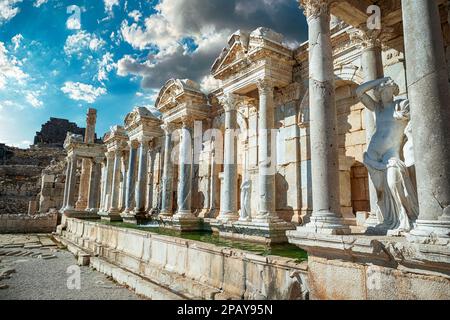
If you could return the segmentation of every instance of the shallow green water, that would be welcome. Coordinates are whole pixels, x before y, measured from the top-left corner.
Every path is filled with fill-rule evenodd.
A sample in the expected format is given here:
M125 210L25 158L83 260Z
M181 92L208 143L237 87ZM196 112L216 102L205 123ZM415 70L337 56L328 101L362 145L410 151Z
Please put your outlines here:
M122 222L114 222L98 221L98 223L119 227L134 229L158 234L172 236L190 240L194 240L221 246L234 248L248 251L265 256L272 255L295 259L296 262L307 261L307 253L303 250L292 244L277 244L269 246L267 245L243 241L234 240L222 238L208 231L186 232L181 232L158 227L148 227L124 223Z

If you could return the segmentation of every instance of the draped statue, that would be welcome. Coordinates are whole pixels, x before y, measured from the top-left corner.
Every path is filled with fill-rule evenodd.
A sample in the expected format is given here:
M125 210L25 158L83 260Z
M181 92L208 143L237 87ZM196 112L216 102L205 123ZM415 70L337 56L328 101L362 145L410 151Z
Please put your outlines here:
M394 96L399 95L399 87L391 78L387 77L365 83L358 88L356 93L366 107L375 114L375 132L371 138L367 151L364 155L364 162L377 193L377 208L372 208L376 213L380 222L378 226L367 229L367 233L385 234L395 236L411 231L414 222L418 216L418 203L414 175L414 158L412 148L412 142L409 106L409 101L405 99L394 100Z
M240 216L240 220L245 221L251 220L250 219L250 204L251 184L251 180L249 179L245 179L241 185L241 205Z

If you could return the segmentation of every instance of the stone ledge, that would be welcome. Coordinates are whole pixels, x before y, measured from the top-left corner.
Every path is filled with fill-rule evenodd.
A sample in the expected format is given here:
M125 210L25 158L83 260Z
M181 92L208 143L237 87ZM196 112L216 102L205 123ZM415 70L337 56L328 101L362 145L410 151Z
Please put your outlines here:
M302 232L298 231L288 231L287 235L290 243L294 244L307 251L309 254L320 257L325 257L329 259L338 259L367 264L372 264L394 268L402 267L413 272L428 274L439 274L450 279L450 247L446 246L412 243L401 237L387 237L360 235L330 235L315 233Z

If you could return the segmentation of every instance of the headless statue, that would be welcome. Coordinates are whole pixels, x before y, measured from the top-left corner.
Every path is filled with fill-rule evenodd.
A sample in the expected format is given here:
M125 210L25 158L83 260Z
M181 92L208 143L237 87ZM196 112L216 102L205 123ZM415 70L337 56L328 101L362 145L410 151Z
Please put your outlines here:
M394 96L398 95L399 91L398 85L389 77L365 83L358 88L356 93L366 107L375 114L376 124L375 132L371 138L367 151L364 155L364 163L368 170L377 193L377 204L376 213L381 224L373 228L368 228L367 233L384 234L396 236L411 230L414 222L418 216L418 202L413 173L414 158L412 148L411 127L409 113L409 101L404 99L394 100ZM367 94L373 89L372 95Z
M241 205L240 216L240 220L246 221L250 220L250 204L251 180L247 179L241 184Z

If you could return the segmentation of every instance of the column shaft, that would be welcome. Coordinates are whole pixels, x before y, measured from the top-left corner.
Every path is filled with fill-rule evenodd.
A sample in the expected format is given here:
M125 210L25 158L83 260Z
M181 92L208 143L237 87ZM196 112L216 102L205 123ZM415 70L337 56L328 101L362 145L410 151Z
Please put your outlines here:
M92 212L97 212L99 208L100 181L101 179L101 162L94 160L91 164L90 181L89 185L88 200L88 210Z
M319 0L315 1L309 0L306 12L308 18L309 32L309 66L310 80L309 78L311 145L313 212L308 226L312 231L336 234L349 232L348 226L343 226L340 210L340 193L338 147L337 138L337 124L335 98L335 90L332 48L330 30L330 0Z
M75 194L76 182L77 176L76 178L77 164L77 157L73 155L72 155L70 161L69 159L70 163L69 182L67 192L67 200L66 209L68 210L72 210L74 209L75 201Z
M119 200L120 194L119 196L121 165L121 151L119 150L115 152L114 157L113 172L112 176L111 205L109 212L112 213L118 213L119 211Z
M258 120L259 134L258 158L259 180L259 211L256 220L268 220L276 218L275 195L276 154L275 146L276 138L276 133L274 129L275 124L274 119L273 83L263 80L258 83L259 95L259 116Z
M238 220L239 216L237 208L237 186L238 182L237 169L237 143L236 139L237 117L237 112L235 104L235 98L231 95L227 95L223 104L225 111L225 126L224 149L224 163L223 167L224 173L223 187L221 190L221 194L220 213L218 219L227 221L230 220Z
M191 208L191 188L192 180L191 182L192 159L192 144L191 131L190 127L188 123L183 123L183 126L181 130L181 136L179 158L179 169L178 196L177 202L178 206L177 216L188 216L192 215Z
M417 223L417 228L410 233L418 239L426 237L433 233L439 237L449 238L450 234L450 132L449 128L450 118L450 99L449 86L440 16L437 1L402 0L403 20L405 44L406 65L408 84L408 92L410 103L413 139L420 214Z
M145 213L145 209L146 189L145 187L147 178L147 171L148 149L148 141L141 141L139 148L139 157L138 174L136 183L135 200L136 204L135 213L137 215L141 215Z
M171 135L172 133L168 125L164 125L163 128L165 131L164 157L162 180L161 208L161 215L173 215L173 206L172 208L173 200L173 164L171 158L172 144Z
M127 213L131 210L133 195L134 183L135 161L136 163L137 150L134 146L130 146L130 154L129 159L127 177L126 182L126 186L125 207L126 205L125 212Z

